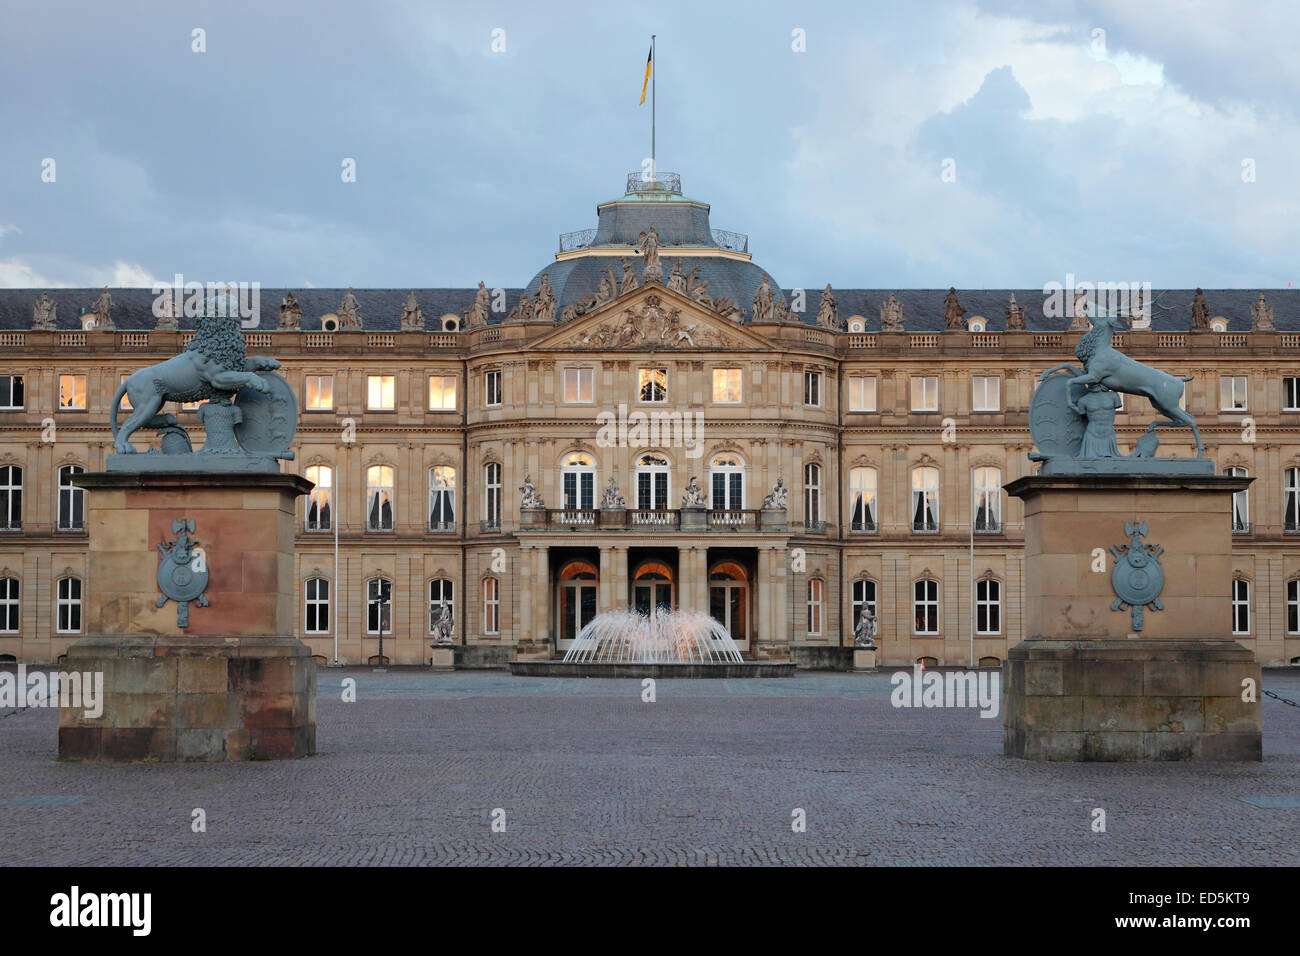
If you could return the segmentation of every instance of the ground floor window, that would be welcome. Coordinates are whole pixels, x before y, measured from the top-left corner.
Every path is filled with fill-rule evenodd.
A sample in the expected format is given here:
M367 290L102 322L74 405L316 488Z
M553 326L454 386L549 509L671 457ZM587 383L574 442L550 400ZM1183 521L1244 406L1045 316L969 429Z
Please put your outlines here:
M808 616L808 623L807 632L809 637L820 636L822 632L823 606L824 596L824 582L820 579L811 579L808 584L807 608Z
M1000 613L1000 582L992 579L987 579L976 582L976 631L980 634L1001 634Z
M330 585L328 579L312 578L305 581L305 633L329 633Z
M384 579L372 579L367 584L367 634L391 634L392 583Z
M936 580L922 579L914 583L914 609L915 613L914 634L937 634L939 630L938 623L938 588Z
M484 578L482 587L483 595L483 630L485 635L496 635L500 633L500 626L499 613L500 609L499 588L499 581L495 578Z
M58 579L57 586L57 631L61 633L76 633L81 631L82 601L82 580L72 577Z
M2 578L0 582L0 633L17 633L19 629L19 581L14 578Z
M852 629L855 633L864 608L870 611L873 616L877 616L877 591L876 582L869 579L860 579L852 583Z
M454 622L454 587L453 582L447 579L436 579L429 582L429 631L433 634L445 608L448 619Z
M596 615L597 601L598 573L594 565L586 561L571 561L563 567L559 575L557 601L557 618L560 641L569 642L575 640L581 631Z
M1250 586L1248 581L1239 578L1233 580L1232 589L1232 611L1233 633L1241 635L1250 634L1250 616L1249 593Z
M749 591L745 569L739 563L728 561L716 565L711 572L709 581L710 613L713 618L723 625L734 640L743 647L748 640L748 597Z

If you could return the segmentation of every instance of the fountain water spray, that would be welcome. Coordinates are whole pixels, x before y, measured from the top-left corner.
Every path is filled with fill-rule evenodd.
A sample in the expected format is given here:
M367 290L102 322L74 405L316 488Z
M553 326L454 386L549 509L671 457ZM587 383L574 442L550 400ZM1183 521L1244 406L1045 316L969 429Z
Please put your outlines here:
M725 627L710 615L694 610L655 609L649 614L627 611L606 612L597 616L582 629L563 659L563 663L744 663L743 658L735 642Z

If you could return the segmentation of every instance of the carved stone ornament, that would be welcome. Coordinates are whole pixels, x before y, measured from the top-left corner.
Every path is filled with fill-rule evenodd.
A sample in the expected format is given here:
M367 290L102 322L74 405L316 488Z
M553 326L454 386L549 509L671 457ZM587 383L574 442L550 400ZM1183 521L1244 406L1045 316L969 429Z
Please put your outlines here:
M1135 632L1143 630L1143 611L1145 606L1157 611L1165 609L1158 599L1164 583L1163 571L1159 559L1164 550L1162 546L1148 544L1143 540L1148 532L1147 522L1125 522L1125 533L1130 539L1127 545L1113 545L1109 548L1115 558L1112 574L1112 589L1117 596L1110 610L1131 610L1132 627Z
M784 485L783 478L779 476L770 493L763 498L762 510L785 510L788 506L788 488Z
M606 486L603 491L600 506L602 510L618 510L626 508L626 503L615 482L615 477L610 475Z
M175 541L158 543L157 547L161 556L157 574L157 581L163 596L157 600L156 607L162 608L169 599L177 602L177 627L182 628L188 627L190 602L195 601L200 608L210 606L204 593L209 577L204 553L194 548L194 542L190 536L196 531L196 521L190 518L173 519L172 526L176 537Z
M42 292L41 297L35 304L34 308L32 329L36 331L53 331L56 327L57 304L49 298L47 292Z
M545 505L543 500L532 481L530 475L526 475L523 483L518 490L521 492L521 510L545 509Z
M577 333L563 343L565 347L584 349L633 348L677 349L690 348L729 348L733 345L729 337L697 324L685 324L681 319L681 309L665 308L658 294L650 294L645 299L639 312L629 308L625 309L617 319Z

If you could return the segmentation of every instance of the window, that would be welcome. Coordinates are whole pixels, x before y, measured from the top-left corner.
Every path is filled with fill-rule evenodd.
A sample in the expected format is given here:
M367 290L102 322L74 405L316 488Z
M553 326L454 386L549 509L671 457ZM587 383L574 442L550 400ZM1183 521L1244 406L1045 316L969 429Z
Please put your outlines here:
M596 616L598 581L598 572L595 566L587 561L576 560L566 563L558 576L556 619L559 630L556 638L567 647Z
M939 532L938 494L939 490L939 473L937 468L927 466L912 469L912 532Z
M911 410L921 412L933 412L939 410L938 397L938 377L912 377L911 382Z
M710 466L710 510L742 510L744 506L744 465L742 460L734 454L716 455Z
M713 402L718 403L739 403L741 399L741 382L742 370L737 368L714 368L713 373Z
M1247 378L1243 376L1222 376L1220 380L1221 411L1243 411L1247 409Z
M367 582L367 634L391 634L392 582L385 579L372 579Z
M81 631L82 593L82 581L74 577L65 577L58 580L57 585L56 630L60 633L77 633Z
M333 375L308 375L305 380L306 411L318 411L331 410L333 406Z
M429 381L429 409L454 411L457 407L457 378L453 376L430 376Z
M877 410L877 379L873 376L850 376L848 380L848 392L849 412L873 412Z
M813 371L804 371L804 406L820 407L821 403L820 396L821 373Z
M60 408L67 410L84 410L86 406L86 375L66 374L59 377Z
M394 492L394 470L391 466L378 465L367 468L367 531L392 531L394 527L393 500Z
M594 370L590 368L564 368L563 373L563 401L570 404L577 403L581 404L594 402Z
M1232 533L1245 533L1249 531L1249 509L1248 488L1233 493L1232 508ZM1247 469L1239 467L1229 467L1224 470L1224 474L1233 477L1248 477Z
M490 370L485 373L485 405L490 406L498 406L502 404L502 370Z
M938 586L936 581L928 579L922 579L914 583L914 610L915 614L914 633L919 634L938 634Z
M820 466L814 463L805 465L804 474L805 512L805 528L816 529L820 526L821 519L820 499Z
M878 618L876 582L869 579L860 579L853 582L852 587L852 629L855 633L864 608L869 610L872 615Z
M590 510L594 508L595 464L591 456L580 453L574 453L565 457L561 468L563 508L567 510Z
M502 473L500 464L493 462L485 465L485 520L487 528L499 530L501 523L502 495Z
M1250 615L1249 596L1250 586L1248 581L1237 577L1232 584L1232 633L1238 635L1245 635L1250 633Z
M395 376L387 375L370 375L367 380L368 384L368 391L367 408L373 410L395 410Z
M330 633L330 581L320 578L310 578L305 583L304 631L309 634Z
M1283 377L1283 411L1300 411L1300 377Z
M654 454L647 454L639 457L636 468L637 509L642 511L655 510L663 510L668 507L669 485L669 464L667 459L662 456Z
M0 582L0 633L17 633L19 629L19 600L20 588L19 581L14 578L2 578Z
M83 473L85 468L74 465L66 465L58 469L58 530L84 530L85 500L85 489L72 483L73 476Z
M454 623L454 586L452 581L448 579L434 579L429 582L429 632L433 634L445 608L449 620Z
M1000 532L1001 474L1000 469L991 467L981 467L975 469L973 474L975 499L974 532L995 533Z
M15 410L24 408L24 377L19 375L5 375L0 377L0 410Z
M667 401L667 370L663 368L643 368L638 370L638 379L639 401L647 403L661 403Z
M973 397L972 404L972 410L978 412L994 412L1000 410L1000 378L993 376L972 376Z
M332 530L332 467L313 464L305 469L305 477L316 484L309 495L306 508L304 530L310 532L320 532Z
M820 636L822 632L824 583L821 579L814 578L808 582L808 594L807 598L808 620L807 636Z
M1287 583L1287 633L1292 634L1300 633L1300 580L1293 579Z
M124 410L131 410L133 407L130 400L129 394L124 392L119 403L119 407ZM129 376L129 373L120 373L120 384L125 384Z
M455 530L455 469L450 466L434 466L429 471L429 495L430 499L429 530L434 531Z
M1291 467L1284 470L1284 531L1289 532L1300 532L1300 468ZM0 469L0 480L4 470Z
M22 488L23 472L21 467L11 465L9 466L0 466L0 530L7 531L21 530L22 497Z
M878 478L876 469L871 467L857 467L850 470L850 531L872 533L878 530L876 513L877 487Z
M499 594L499 582L496 578L491 577L483 579L483 622L485 635L496 635L500 633L499 611L500 607Z
M1001 633L1000 620L1000 582L993 579L984 579L976 582L976 630L977 634L995 635Z

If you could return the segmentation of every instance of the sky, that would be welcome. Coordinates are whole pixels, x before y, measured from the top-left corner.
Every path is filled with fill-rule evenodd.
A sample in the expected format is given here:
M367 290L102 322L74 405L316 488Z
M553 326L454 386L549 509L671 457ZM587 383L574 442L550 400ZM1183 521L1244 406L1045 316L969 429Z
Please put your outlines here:
M786 288L1037 288L1049 282L1151 282L1155 288L1285 287L1300 280L1300 201L1294 157L1300 153L1300 5L1293 0L1241 3L1156 0L962 0L922 2L469 3L316 0L0 1L0 287L150 286L156 280L260 282L265 287L520 287L554 258L558 233L595 226L595 204L615 198L649 153L650 103L638 106L650 34L656 34L657 166L681 174L685 194L712 204L712 226L749 234L752 257ZM355 163L355 182L344 182L345 161Z

